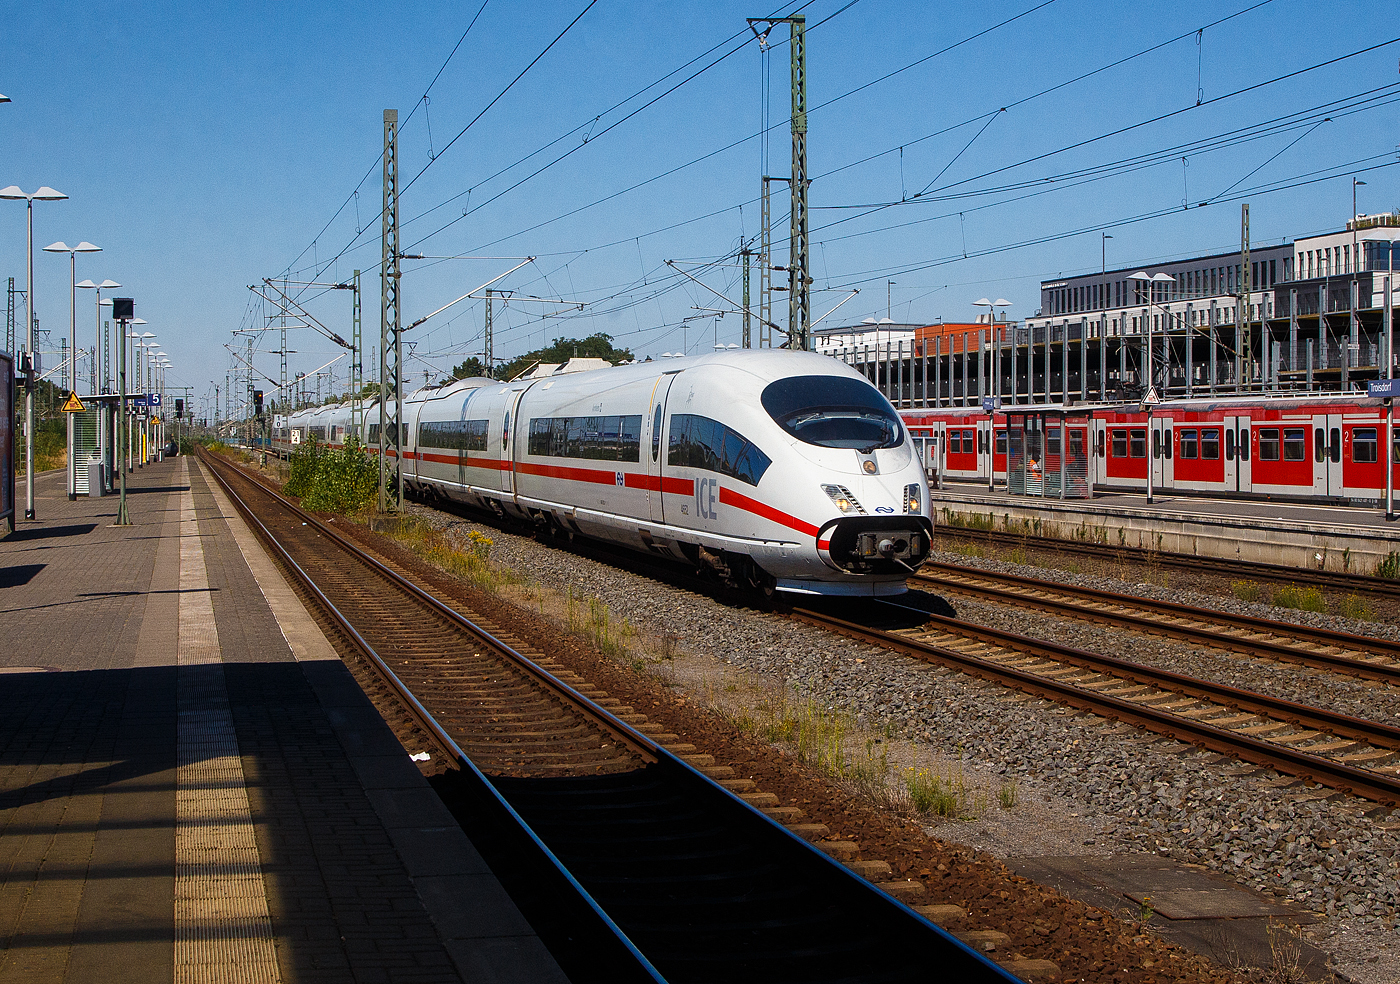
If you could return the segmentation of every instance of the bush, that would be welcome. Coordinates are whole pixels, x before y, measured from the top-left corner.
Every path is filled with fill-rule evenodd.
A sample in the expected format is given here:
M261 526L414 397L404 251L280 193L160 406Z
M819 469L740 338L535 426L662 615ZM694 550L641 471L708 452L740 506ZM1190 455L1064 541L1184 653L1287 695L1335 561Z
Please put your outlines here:
M294 456L291 482L300 478L306 482L307 488L301 495L303 508L321 512L352 513L368 508L378 494L378 468L352 436L340 449L328 449L313 443L309 466L303 465L300 477Z
M1320 613L1325 613L1327 609L1326 601L1322 593L1316 588L1311 587L1301 588L1295 585L1288 585L1278 590L1273 599L1274 606Z
M290 456L290 476L283 486L283 492L288 495L303 498L310 492L326 452L325 448L314 438L297 446Z
M1374 576L1382 578L1400 580L1400 553L1392 551L1379 563L1375 570Z

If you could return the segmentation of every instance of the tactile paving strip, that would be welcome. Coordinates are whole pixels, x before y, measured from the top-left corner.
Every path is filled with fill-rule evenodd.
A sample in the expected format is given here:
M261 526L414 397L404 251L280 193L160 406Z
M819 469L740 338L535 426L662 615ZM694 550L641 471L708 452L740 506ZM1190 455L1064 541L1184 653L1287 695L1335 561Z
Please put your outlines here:
M228 700L216 625L192 492L181 495L181 554L178 652L178 730L174 977L176 984L276 984L279 980L275 945L234 724ZM187 460L181 478L188 485Z

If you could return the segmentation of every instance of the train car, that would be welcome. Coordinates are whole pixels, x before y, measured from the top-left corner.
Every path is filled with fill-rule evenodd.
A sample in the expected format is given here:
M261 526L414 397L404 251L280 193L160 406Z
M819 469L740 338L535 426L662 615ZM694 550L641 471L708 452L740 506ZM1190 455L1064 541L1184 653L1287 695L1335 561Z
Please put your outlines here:
M1043 423L1046 455L1043 465L1047 477L1057 469L1062 427L1068 442L1067 455L1088 454L1088 474L1096 491L1145 491L1150 467L1154 489L1178 494L1251 498L1371 506L1384 499L1387 408L1378 401L1357 394L1307 397L1190 399L1168 401L1153 407L1150 414L1137 405L1077 406L1065 419L1057 420L1064 408L1054 407ZM1037 412L1036 406L1017 406L989 414L969 408L909 409L901 413L914 441L923 449L927 475L936 479L987 482L989 464L1000 483L1006 479L1007 416ZM1391 438L1392 484L1400 481L1400 443Z
M839 595L894 595L929 554L933 529L925 473L899 417L886 399L857 372L822 355L781 351L742 351L575 371L566 365L505 384L477 378L420 390L405 401L404 485L419 496L439 496L707 568L730 582L796 593Z

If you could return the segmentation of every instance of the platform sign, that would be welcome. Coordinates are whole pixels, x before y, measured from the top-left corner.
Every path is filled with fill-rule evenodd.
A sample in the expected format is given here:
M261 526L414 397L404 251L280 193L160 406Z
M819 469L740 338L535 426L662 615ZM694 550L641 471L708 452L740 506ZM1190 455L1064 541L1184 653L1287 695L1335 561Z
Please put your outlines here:
M985 396L982 399L982 408L984 412L991 413L1001 408L1001 397Z
M70 392L69 396L61 409L61 412L68 413L80 413L85 411L85 407L75 392Z
M1371 398L1392 398L1400 396L1400 379L1369 380L1367 394Z
M128 397L128 405L137 408L145 408L149 406L149 398L148 394L136 394Z
M0 517L13 529L15 516L15 501L14 448L15 434L14 361L11 355L0 354Z
M159 407L162 405L161 400L161 394L157 393L147 394L147 405L151 407Z

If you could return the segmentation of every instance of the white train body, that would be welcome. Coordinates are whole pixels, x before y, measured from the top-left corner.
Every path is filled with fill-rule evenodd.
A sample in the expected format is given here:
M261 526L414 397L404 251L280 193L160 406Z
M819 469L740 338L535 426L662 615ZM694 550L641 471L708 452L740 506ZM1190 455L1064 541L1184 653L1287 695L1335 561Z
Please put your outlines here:
M475 378L419 391L404 401L404 482L413 493L489 508L552 525L559 529L712 568L726 578L799 593L869 595L898 593L929 552L933 532L926 480L907 433L889 402L853 369L821 355L782 351L746 351L577 371L560 370L507 383ZM324 441L348 425L348 404L333 413L293 414L288 427L325 427ZM365 443L378 450L377 407L366 413Z

